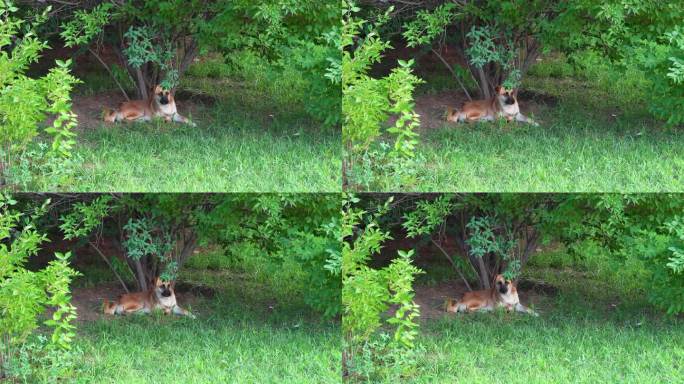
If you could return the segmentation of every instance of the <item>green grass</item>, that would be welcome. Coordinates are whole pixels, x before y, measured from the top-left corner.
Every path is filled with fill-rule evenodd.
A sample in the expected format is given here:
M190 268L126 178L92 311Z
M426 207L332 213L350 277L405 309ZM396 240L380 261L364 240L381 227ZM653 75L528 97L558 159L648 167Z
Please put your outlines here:
M338 324L321 321L297 299L285 299L273 290L256 282L242 280L241 276L225 271L185 270L181 280L213 288L216 292L214 297L200 299L191 308L198 318L194 319L160 315L119 317L80 324L74 347L83 351L83 356L71 380L77 383L182 383L338 383L340 378L341 338Z
M201 383L231 382L240 383L331 383L339 381L339 333L336 328L305 324L303 318L277 321L261 320L262 314L252 313L239 303L217 300L211 305L212 313L200 313L198 320L182 319L158 316L134 317L100 321L82 326L75 346L83 349L85 358L78 372L77 382L126 383L190 382ZM202 312L209 311L208 307L198 308Z
M557 313L537 319L502 315L496 316L477 315L450 319L433 323L424 328L425 334L420 341L425 348L424 358L418 364L423 367L420 377L406 382L437 383L455 382L474 383L535 383L562 382L585 383L648 383L675 382L681 379L684 372L681 362L684 357L684 332L681 325L653 323L645 319L635 319L631 321L617 321L613 319L595 319L590 314L583 314L584 308L577 303L574 312Z
M585 79L576 74L570 78L568 68L553 61L547 66L533 71L525 81L523 89L546 98L555 97L556 103L540 103L536 119L540 121L540 127L511 124L486 123L465 125L447 124L421 133L421 143L416 151L422 162L418 165L421 179L409 189L419 191L500 191L515 192L614 191L625 192L670 191L681 190L684 183L684 141L677 129L668 129L648 116L644 94L648 90L642 79L632 72L620 78L619 74L602 72ZM435 74L434 88L442 89L443 82L439 74ZM433 83L430 77L421 92L428 93L436 91L429 86Z
M210 192L272 192L303 192L336 191L340 189L338 147L338 135L314 134L304 123L293 124L289 122L276 123L266 128L227 108L213 112L214 123L202 123L203 116L198 116L198 127L137 124L105 128L83 134L77 153L83 160L83 168L77 173L75 185L68 186L71 191L85 191Z
M294 98L293 92L285 96L278 94L270 95L264 85L228 77L225 65L213 59L193 68L183 80L181 89L194 96L191 100L203 100L192 118L197 123L197 127L158 122L133 124L101 125L93 129L80 130L73 157L80 160L67 184L57 188L70 191L171 192L255 192L286 191L309 192L336 191L341 190L341 134L333 128L326 128L308 116ZM102 75L87 73L76 92L87 96L113 87L113 83Z
M551 382L594 383L648 383L679 382L684 375L684 327L681 319L666 317L646 304L643 296L618 297L606 286L581 274L532 270L532 274L546 273L547 277L556 276L555 280L545 280L559 287L558 295L544 297L537 309L541 311L540 318L502 313L449 316L422 324L418 343L425 349L419 354L418 373L404 382L411 383L545 383Z

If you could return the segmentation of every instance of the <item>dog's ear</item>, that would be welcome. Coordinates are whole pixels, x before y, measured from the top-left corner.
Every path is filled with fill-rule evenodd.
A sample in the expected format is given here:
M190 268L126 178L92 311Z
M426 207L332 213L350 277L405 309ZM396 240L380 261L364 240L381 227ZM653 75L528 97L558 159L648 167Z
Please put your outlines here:
M503 94L503 88L499 85L495 87L495 92L498 94Z
M161 279L158 277L156 277L154 281L154 285L157 286L159 286L161 283Z
M516 88L512 90L511 93L512 96L517 98L518 93L518 89Z
M154 89L154 94L158 94L158 93L162 92L162 88L161 85L156 85Z

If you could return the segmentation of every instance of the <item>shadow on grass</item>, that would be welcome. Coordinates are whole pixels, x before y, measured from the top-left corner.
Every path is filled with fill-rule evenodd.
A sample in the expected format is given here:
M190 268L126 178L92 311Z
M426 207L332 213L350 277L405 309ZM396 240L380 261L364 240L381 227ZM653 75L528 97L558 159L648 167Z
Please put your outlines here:
M104 318L81 324L75 347L83 349L85 359L75 376L84 382L137 382L141 383L176 382L210 383L223 382L250 383L337 383L340 376L340 346L339 327L336 322L324 321L297 302L278 301L268 287L244 281L237 275L217 272L203 273L196 271L183 280L187 286L202 284L215 290L211 298L191 298L185 293L186 302L197 316L197 320L159 314Z
M681 318L669 317L647 304L645 295L637 290L623 293L621 288L611 290L609 285L580 274L571 277L566 271L551 275L549 271L529 271L538 279L542 276L556 287L554 295L536 295L537 310L542 314L537 318L519 314L504 312L446 315L422 323L419 344L423 350L419 373L406 381L418 383L460 381L477 383L494 382L524 383L529 382L675 382L682 373L681 359L684 355L684 328ZM527 291L521 299L529 301L531 292Z
M676 131L664 129L662 125L637 112L617 110L610 106L593 104L591 99L579 99L579 94L573 97L560 98L557 107L537 105L530 109L538 111L532 115L541 122L539 127L516 124L486 123L464 125L446 124L424 133L418 152L422 154L425 170L421 183L414 188L419 191L438 190L529 192L613 191L628 192L654 192L679 190L684 183L684 141Z
M339 170L341 166L339 133L331 129L323 129L311 120L284 112L282 116L277 112L255 116L254 111L244 109L237 100L232 99L198 111L192 118L198 123L198 127L160 122L106 126L84 132L81 137L82 145L77 147L77 155L83 159L83 168L77 171L76 184L68 187L73 191L155 191L222 192L255 191L303 192L336 191L340 188Z

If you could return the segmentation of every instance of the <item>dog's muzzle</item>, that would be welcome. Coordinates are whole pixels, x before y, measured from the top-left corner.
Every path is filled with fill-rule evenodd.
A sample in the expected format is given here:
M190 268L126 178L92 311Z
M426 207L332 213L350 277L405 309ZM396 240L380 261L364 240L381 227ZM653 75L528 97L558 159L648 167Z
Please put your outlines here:
M159 100L160 104L165 105L169 103L169 100L167 96L161 96Z
M506 97L505 100L505 104L510 105L516 104L515 103L515 99L512 97Z
M163 292L161 293L163 297L169 297L171 296L171 292L168 290L163 290L165 291L161 291Z

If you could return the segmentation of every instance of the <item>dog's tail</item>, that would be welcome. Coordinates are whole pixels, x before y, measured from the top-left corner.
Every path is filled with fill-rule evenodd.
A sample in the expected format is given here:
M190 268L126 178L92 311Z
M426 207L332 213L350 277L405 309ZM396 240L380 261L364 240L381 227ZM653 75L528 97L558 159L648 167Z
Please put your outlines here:
M460 307L462 304L457 300L455 299L449 298L445 300L444 306L444 310L447 312L456 313L456 312L460 312Z
M114 315L115 313L115 308L116 310L117 304L115 303L110 303L108 299L105 298L103 302L103 311L105 314L109 314Z
M462 118L461 113L459 110L452 107L447 107L446 114L446 120L450 122L458 122L462 121Z
M456 313L461 312L467 312L467 305L455 299L446 299L444 307L446 312Z
M117 119L118 111L116 110L111 110L108 108L104 108L103 113L103 120L106 122L115 122Z

